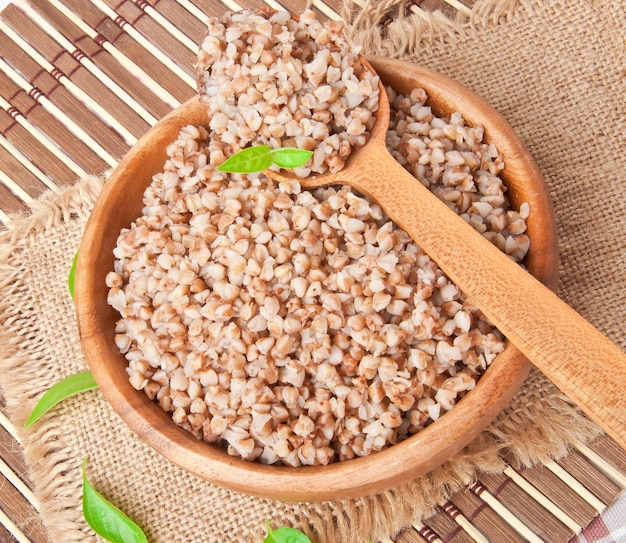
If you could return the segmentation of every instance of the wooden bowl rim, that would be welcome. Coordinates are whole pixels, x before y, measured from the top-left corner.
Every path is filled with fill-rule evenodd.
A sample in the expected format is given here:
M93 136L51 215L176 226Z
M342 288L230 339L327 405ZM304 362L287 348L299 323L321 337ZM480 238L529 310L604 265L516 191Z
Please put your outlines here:
M87 362L105 398L124 421L140 438L171 461L197 476L229 489L260 497L288 501L321 501L355 498L389 489L430 471L458 452L483 430L508 403L529 372L530 365L514 346L508 344L470 392L450 411L423 430L403 441L375 454L326 466L294 468L260 464L229 456L224 450L196 439L190 433L174 424L169 415L143 393L132 388L125 376L126 360L112 344L112 331L103 328L101 315L110 310L101 296L102 283L98 283L107 273L101 267L114 260L104 245L100 229L112 221L111 205L124 205L123 196L127 176L138 164L147 165L155 174L164 163L143 148L148 145L168 145L163 133L182 128L193 110L198 119L199 100L196 96L166 116L150 129L128 153L109 177L86 226L78 257L75 290L75 305L80 337ZM541 208L540 225L528 226L535 232L543 232L542 245L537 249L532 238L529 268L535 276L552 289L557 289L558 256L554 218L548 191L538 167L519 138L503 117L484 100L458 82L427 68L408 62L367 56L384 81L395 74L408 75L429 93L429 102L462 103L462 113L467 123L484 125L487 141L506 142L506 149L501 151L505 159L505 182L507 169L514 166L534 182L534 198ZM469 412L475 420L471 426L464 418Z

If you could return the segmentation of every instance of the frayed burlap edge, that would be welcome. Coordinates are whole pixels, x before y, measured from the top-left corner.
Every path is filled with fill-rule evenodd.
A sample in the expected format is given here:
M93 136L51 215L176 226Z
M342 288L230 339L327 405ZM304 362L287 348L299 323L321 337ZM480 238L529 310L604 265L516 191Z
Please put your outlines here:
M368 0L364 7L359 7L354 0L346 0L342 6L342 17L346 24L346 34L353 43L361 47L364 54L381 56L400 59L415 58L416 53L434 43L453 43L460 37L471 31L481 30L505 21L517 9L532 10L532 0L484 0L476 2L469 16L459 10L455 19L450 18L439 11L426 11L412 12L406 9L409 3L405 0Z
M27 242L35 235L43 233L54 224L60 221L67 222L78 216L88 216L101 190L103 184L102 177L93 175L86 177L75 184L61 188L58 193L47 191L37 199L29 203L28 210L24 213L9 215L9 220L4 229L0 229L0 254L1 262L5 262L9 253L13 253L19 250L22 244Z
M481 472L502 472L506 460L516 466L539 464L562 457L578 442L586 442L598 434L598 429L582 415L539 372L533 371L507 409L475 440L453 459L426 475L386 492L353 500L315 504L276 504L276 518L303 530L319 543L343 541L384 540L404 527L432 515L437 506L469 483ZM60 445L68 429L55 423L54 416L28 430L20 429L31 410L35 398L54 383L45 363L30 359L24 344L29 339L3 330L0 339L0 372L9 415L17 426L37 496L41 504L41 515L53 541L81 541L89 538L90 530L82 518L81 507L82 490L77 453ZM4 293L9 289L20 289L20 278L15 270L21 251L44 239L46 230L61 222L85 222L103 183L101 179L92 176L62 190L59 194L47 194L34 203L28 215L14 219L1 234L0 268L3 279L0 285ZM13 308L0 303L0 323L10 324Z
M50 424L38 424L25 431L22 426L30 413L34 399L55 383L54 375L43 361L33 360L28 355L27 343L33 339L15 333L10 327L18 309L0 302L0 377L0 392L4 399L9 417L15 425L18 438L23 446L25 459L38 503L42 521L53 540L64 541L81 541L85 539L67 538L68 534L74 533L76 526L83 526L85 536L90 531L84 522L81 509L82 486L79 474L67 468L75 463L71 451L58 446L68 429L54 424L54 418ZM47 192L29 204L28 212L10 216L10 220L0 234L0 292L5 293L19 293L24 287L23 280L18 273L17 263L23 250L33 246L40 239L45 239L46 231L61 222L70 223L80 217L86 220L102 187L102 179L96 176L90 176L73 185L61 189L59 193Z

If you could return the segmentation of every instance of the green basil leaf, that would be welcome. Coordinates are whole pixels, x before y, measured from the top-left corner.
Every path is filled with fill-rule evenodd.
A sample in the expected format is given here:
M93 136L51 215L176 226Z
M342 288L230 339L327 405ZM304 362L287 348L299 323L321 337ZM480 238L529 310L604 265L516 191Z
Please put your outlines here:
M312 543L310 539L303 533L298 530L292 528L286 527L282 527L272 532L273 542L278 543Z
M68 286L71 298L74 299L74 285L76 268L78 255L78 250L74 255L68 278Z
M287 527L282 527L274 531L271 528L269 521L266 520L267 535L263 543L312 543L310 539L303 533L296 529Z
M298 148L280 148L272 151L272 159L275 164L282 168L290 169L297 168L304 165L309 160L313 154L313 151L297 149Z
M106 499L91 486L86 476L86 470L87 458L84 459L82 468L83 488L83 515L88 524L96 533L112 543L148 543L147 537L140 527L122 511Z
M264 144L260 146L254 146L246 148L231 156L216 169L220 171L232 173L252 173L261 171L266 169L272 165L272 154L270 148Z
M87 370L69 376L52 386L40 399L26 422L24 427L28 427L59 403L66 398L72 395L89 390L97 388L97 384L94 379L91 371Z

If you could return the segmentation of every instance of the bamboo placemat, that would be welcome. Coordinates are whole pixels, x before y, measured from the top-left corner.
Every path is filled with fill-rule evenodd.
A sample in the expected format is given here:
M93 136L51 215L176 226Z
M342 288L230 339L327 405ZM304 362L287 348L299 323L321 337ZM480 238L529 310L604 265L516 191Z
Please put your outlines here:
M242 0L122 0L56 0L36 1L17 0L0 14L0 208L0 218L4 223L12 213L28 211L28 204L48 190L55 192L89 174L99 174L112 167L143 132L159 118L195 93L192 68L197 44L202 39L206 15L220 15L226 9L260 6L302 11L303 1ZM615 500L626 485L626 453L604 436L588 446L583 446L563 460L543 467L516 470L510 467L501 475L484 475L446 503L441 503L437 514L423 524L406 527L400 534L390 534L396 542L532 542L565 543ZM11 423L0 408L0 542L47 542L45 531L37 515L37 504ZM429 17L428 12L438 8L445 16L457 19L469 15L473 1L434 0L406 3L405 11ZM342 3L338 0L311 1L320 18L339 18ZM366 2L353 0L360 7Z

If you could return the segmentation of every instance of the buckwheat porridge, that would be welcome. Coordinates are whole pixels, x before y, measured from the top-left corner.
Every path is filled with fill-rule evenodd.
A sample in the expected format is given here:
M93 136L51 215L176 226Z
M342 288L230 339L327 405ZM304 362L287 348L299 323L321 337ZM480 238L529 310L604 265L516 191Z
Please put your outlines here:
M156 401L180 425L207 442L221 444L231 454L264 463L280 463L292 466L326 464L376 452L404 439L440 417L473 388L482 373L504 347L503 338L417 245L385 215L378 205L345 186L305 191L297 180L278 183L262 174L246 175L221 173L215 169L231 152L258 140L240 135L239 128L246 125L237 105L220 110L230 121L206 127L186 126L169 146L167 163L145 192L143 215L119 235L114 272L108 273L109 302L120 314L114 341L127 359L130 384ZM446 120L433 115L420 88L403 97L389 87L392 116L387 142L391 152L412 174L511 257L521 262L530 244L524 232L528 205L512 211L499 175L504 163L495 148L482 142L482 129L466 125L457 112ZM297 36L301 25L314 25L312 14L305 13L297 24L281 15L272 25L290 25ZM318 163L333 170L338 147ZM208 81L202 91L215 96ZM214 37L231 32L227 24ZM327 34L340 35L334 23ZM273 125L262 112L262 124ZM271 144L285 145L284 138Z

